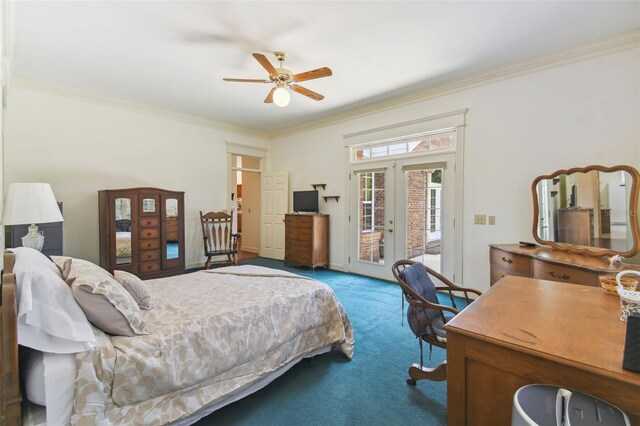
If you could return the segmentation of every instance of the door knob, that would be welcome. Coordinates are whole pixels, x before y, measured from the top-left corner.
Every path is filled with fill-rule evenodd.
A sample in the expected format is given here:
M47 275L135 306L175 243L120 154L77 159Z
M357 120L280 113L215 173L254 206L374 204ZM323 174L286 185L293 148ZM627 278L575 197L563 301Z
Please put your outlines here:
M393 232L393 229L392 228L388 228L387 231L389 232Z

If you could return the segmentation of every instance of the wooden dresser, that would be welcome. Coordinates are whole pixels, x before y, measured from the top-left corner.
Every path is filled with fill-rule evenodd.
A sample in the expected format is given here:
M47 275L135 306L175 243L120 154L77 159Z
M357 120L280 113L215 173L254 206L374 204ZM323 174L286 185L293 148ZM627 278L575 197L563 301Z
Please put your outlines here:
M594 236L594 209L578 208L580 209L558 209L558 242L586 246L591 246Z
M307 266L314 269L319 266L323 266L328 267L329 263L328 245L329 229L329 216L321 214L310 215L290 214L285 214L285 256L284 260L285 264L289 263L294 265Z
M112 273L116 269L130 272L144 279L156 278L183 273L185 265L184 230L184 193L154 188L131 188L125 189L99 191L99 207L100 265Z
M514 244L490 245L490 285L494 284L503 277L509 275L521 276L554 281L595 286L599 286L599 275L614 275L623 270L628 269L640 270L640 265L623 265L617 264L612 267L606 259L579 255L544 247L524 247Z
M527 384L537 383L557 385L593 395L615 405L628 414L632 425L640 425L640 374L622 369L626 324L620 320L619 298L604 293L601 289L575 285L558 285L553 282L513 276L508 276L491 288L447 324L447 416L449 425L511 425L513 397L516 390Z

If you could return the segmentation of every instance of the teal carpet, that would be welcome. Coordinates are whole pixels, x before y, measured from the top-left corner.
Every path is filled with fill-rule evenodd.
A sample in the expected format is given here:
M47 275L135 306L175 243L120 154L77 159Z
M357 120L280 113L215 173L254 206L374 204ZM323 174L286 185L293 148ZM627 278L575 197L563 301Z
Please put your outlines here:
M313 275L309 269L285 267L282 262L263 258L254 258L240 263L283 269L317 279L331 286L350 317L355 332L355 347L353 359L349 362L343 354L333 352L317 356L311 361L303 360L282 376L263 389L212 414L198 422L199 426L212 425L446 425L446 382L419 381L415 387L406 384L407 372L412 363L419 362L419 345L407 324L401 325L401 292L396 284L366 277L319 269ZM425 365L433 367L446 358L445 350L434 347L431 361L428 361L428 346L425 345Z

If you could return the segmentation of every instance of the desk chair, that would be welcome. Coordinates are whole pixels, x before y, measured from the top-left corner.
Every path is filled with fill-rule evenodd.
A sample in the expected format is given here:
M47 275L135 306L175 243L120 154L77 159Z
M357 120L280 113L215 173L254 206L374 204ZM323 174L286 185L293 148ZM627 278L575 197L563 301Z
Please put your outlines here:
M409 305L407 313L407 320L412 331L419 340L420 350L420 365L416 364L409 368L409 375L408 384L415 386L417 380L424 380L442 381L446 380L446 360L435 368L425 368L423 360L423 341L428 342L431 356L432 347L435 346L446 349L447 345L447 335L444 325L458 313L454 292L463 293L468 306L474 299L469 298L469 294L482 295L479 290L457 286L445 277L423 264L409 260L399 260L393 264L392 269L393 274L401 288L404 299ZM449 294L451 306L440 304L437 295L437 291L445 291ZM431 279L430 275L440 281L445 286L436 286Z

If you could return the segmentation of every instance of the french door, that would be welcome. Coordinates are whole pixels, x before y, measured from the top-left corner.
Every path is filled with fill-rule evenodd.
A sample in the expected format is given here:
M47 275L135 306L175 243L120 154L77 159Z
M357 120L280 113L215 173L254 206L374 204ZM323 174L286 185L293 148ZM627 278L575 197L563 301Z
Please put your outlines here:
M354 165L351 170L351 203L350 212L351 236L350 271L377 278L393 280L391 267L396 260L409 259L423 263L448 277L453 278L454 258L455 153Z

